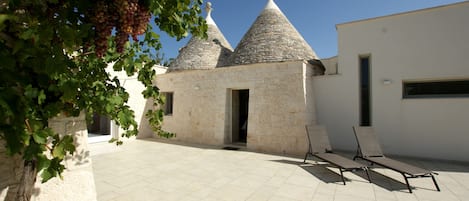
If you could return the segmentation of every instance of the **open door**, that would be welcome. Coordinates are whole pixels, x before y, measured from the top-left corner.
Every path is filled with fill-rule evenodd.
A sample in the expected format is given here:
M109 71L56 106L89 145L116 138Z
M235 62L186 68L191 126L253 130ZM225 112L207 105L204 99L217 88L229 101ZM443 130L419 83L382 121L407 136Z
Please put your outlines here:
M249 104L249 90L233 90L232 93L232 143L246 143L247 141L248 118Z
M109 118L96 114L93 115L93 123L88 125L88 142L96 142L107 141L112 138L111 137L111 122Z

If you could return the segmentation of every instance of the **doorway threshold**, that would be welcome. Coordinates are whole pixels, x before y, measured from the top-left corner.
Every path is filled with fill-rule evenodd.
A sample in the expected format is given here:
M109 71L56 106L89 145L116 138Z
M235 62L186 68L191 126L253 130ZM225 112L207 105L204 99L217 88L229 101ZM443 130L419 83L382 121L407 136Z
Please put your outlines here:
M88 143L93 143L106 142L110 140L111 139L111 135L100 135L89 133L88 138Z
M247 143L245 142L235 142L230 145L235 146L244 147L244 149L247 145Z
M229 150L246 150L246 143L239 142L235 142L237 143L225 144L222 148L222 149Z

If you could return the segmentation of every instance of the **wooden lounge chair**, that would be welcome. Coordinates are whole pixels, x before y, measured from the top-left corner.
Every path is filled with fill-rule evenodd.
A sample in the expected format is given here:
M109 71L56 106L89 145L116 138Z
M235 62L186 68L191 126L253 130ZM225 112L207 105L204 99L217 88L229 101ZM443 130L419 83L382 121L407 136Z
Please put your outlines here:
M316 126L305 126L308 140L309 144L309 148L307 153L305 154L304 163L306 162L308 155L310 155L320 159L333 165L339 168L342 180L344 185L346 184L343 173L345 171L349 171L362 170L366 172L369 181L371 182L367 167L366 165L358 163L350 159L343 157L332 152L331 146L329 141L328 136L324 127Z
M438 174L431 171L405 163L386 157L383 153L380 146L377 138L372 127L353 127L353 128L358 145L357 153L354 159L359 158L366 160L372 164L376 164L381 166L398 172L402 174L405 180L408 189L411 194L412 192L408 179L410 178L431 177L437 190L440 191L439 187L434 176Z

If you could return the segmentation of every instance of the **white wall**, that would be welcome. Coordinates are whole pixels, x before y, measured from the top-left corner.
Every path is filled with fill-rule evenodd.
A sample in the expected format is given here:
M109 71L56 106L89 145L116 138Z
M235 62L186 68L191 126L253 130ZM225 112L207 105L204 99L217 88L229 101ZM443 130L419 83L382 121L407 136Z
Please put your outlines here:
M402 82L409 80L469 79L469 1L451 5L395 15L337 25L339 50L339 75L316 77L314 83L317 100L318 119L319 123L327 125L333 146L340 149L355 150L356 144L353 135L352 126L358 125L359 119L358 56L365 54L371 54L372 115L372 124L378 134L385 153L432 158L437 158L454 160L469 161L469 98L407 99L402 99ZM383 84L384 79L391 80L391 84Z
M125 71L116 72L112 70L112 64L110 64L106 70L111 74L111 79L115 76L117 76L121 84L126 90L129 94L128 104L135 113L135 119L139 126L139 133L137 137L138 138L152 137L153 133L148 125L148 121L145 116L146 111L152 108L152 102L147 100L143 97L142 92L145 88L143 84L137 79L137 75L132 76L128 77ZM114 124L112 129L114 129L113 137L120 138L120 136L124 131ZM156 72L157 76L165 73L168 68L161 66L156 66L153 68Z

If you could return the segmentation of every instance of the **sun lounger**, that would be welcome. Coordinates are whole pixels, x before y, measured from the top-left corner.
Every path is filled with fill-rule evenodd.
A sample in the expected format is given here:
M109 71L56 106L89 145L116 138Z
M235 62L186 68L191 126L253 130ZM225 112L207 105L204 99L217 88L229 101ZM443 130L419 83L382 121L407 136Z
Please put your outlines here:
M316 157L333 165L339 168L342 180L344 185L346 184L343 174L344 171L349 171L362 170L366 172L369 181L371 182L366 165L358 163L350 159L343 157L332 152L331 146L329 142L328 136L324 127L314 126L305 126L309 144L309 148L307 153L305 154L304 163L306 163L306 160L309 155Z
M398 172L402 174L405 180L408 189L411 194L412 192L408 179L413 178L427 177L431 177L437 190L440 191L439 187L434 176L436 173L428 170L405 163L386 157L383 153L380 146L377 138L372 127L353 127L356 138L358 145L357 154L353 159L360 158L366 160L372 164L376 164L381 166Z

